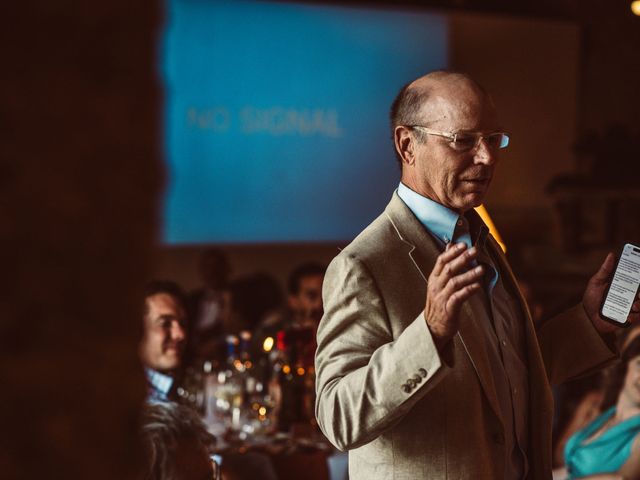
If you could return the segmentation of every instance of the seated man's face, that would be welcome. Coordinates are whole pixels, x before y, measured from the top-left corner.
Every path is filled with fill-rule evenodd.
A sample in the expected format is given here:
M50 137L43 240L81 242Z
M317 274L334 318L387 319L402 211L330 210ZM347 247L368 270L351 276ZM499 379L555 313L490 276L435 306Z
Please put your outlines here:
M323 275L310 275L310 276L301 277L298 294L289 296L289 305L295 315L297 322L304 325L308 325L317 326L323 314L322 291Z
M169 371L179 367L185 341L185 313L183 309L173 296L165 293L159 293L146 298L147 314L144 319L144 332L140 347L141 362L147 367L160 371Z

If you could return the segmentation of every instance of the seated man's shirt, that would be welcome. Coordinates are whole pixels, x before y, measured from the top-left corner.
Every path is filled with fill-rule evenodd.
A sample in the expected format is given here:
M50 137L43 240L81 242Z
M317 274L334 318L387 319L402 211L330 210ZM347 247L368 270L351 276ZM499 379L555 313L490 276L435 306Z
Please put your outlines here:
M173 377L158 371L145 367L145 373L147 377L148 385L149 389L147 398L147 402L154 403L166 402L170 401L169 397L169 393L173 385L174 381Z

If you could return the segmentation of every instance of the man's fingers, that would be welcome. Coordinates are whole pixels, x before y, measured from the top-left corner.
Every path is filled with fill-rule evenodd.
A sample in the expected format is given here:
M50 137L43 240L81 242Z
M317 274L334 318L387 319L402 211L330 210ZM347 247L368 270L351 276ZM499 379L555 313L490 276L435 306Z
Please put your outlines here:
M441 274L445 266L452 260L463 253L466 249L466 244L460 242L455 244L449 243L447 247L444 252L439 255L437 259L433 269L432 274L437 276Z
M482 266L478 266L464 273L451 277L446 284L442 292L445 298L455 295L458 291L475 282L478 282L482 276L484 270Z
M591 279L591 281L600 284L608 282L612 273L614 269L615 263L615 255L610 252L605 259L599 270L594 275Z
M476 247L472 247L468 250L463 242L452 247L447 251L440 255L432 273L432 278L437 278L442 277L440 284L445 285L451 277L462 271L467 270L471 267L472 260L476 258L478 253Z
M461 305L465 301L481 288L480 282L475 282L465 286L464 288L458 290L452 294L449 298L447 302L446 307L447 312L457 312Z
M449 274L456 274L460 272L468 270L471 266L472 260L476 258L478 253L476 247L472 247L467 250L462 252L459 256L455 258L448 263L449 269Z

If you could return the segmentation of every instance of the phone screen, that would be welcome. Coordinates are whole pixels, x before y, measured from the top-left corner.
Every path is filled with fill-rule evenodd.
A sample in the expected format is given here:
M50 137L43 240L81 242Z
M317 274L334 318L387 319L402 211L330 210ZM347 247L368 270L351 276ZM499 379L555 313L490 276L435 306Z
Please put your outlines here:
M626 322L628 316L637 293L640 282L640 248L630 244L626 244L623 249L622 253L619 260L605 300L601 310L603 316L622 324Z

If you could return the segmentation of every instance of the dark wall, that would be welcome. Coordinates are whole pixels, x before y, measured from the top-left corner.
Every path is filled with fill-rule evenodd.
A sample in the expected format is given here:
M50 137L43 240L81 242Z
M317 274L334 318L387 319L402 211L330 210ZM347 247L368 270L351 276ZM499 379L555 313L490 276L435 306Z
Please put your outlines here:
M158 203L163 174L157 148L160 105L154 65L160 9L156 1L131 2L118 0L106 2L10 2L3 5L0 17L0 57L4 63L0 81L0 186L0 208L3 268L0 308L0 476L4 479L129 479L138 471L140 460L135 424L145 387L136 353L141 321L141 287L155 261Z
M583 30L582 47L583 54L580 91L580 108L578 116L581 130L592 129L601 131L612 125L624 125L640 133L638 122L640 107L640 55L637 48L640 43L640 17L631 14L629 0L589 0L582 3L578 12L579 20Z

